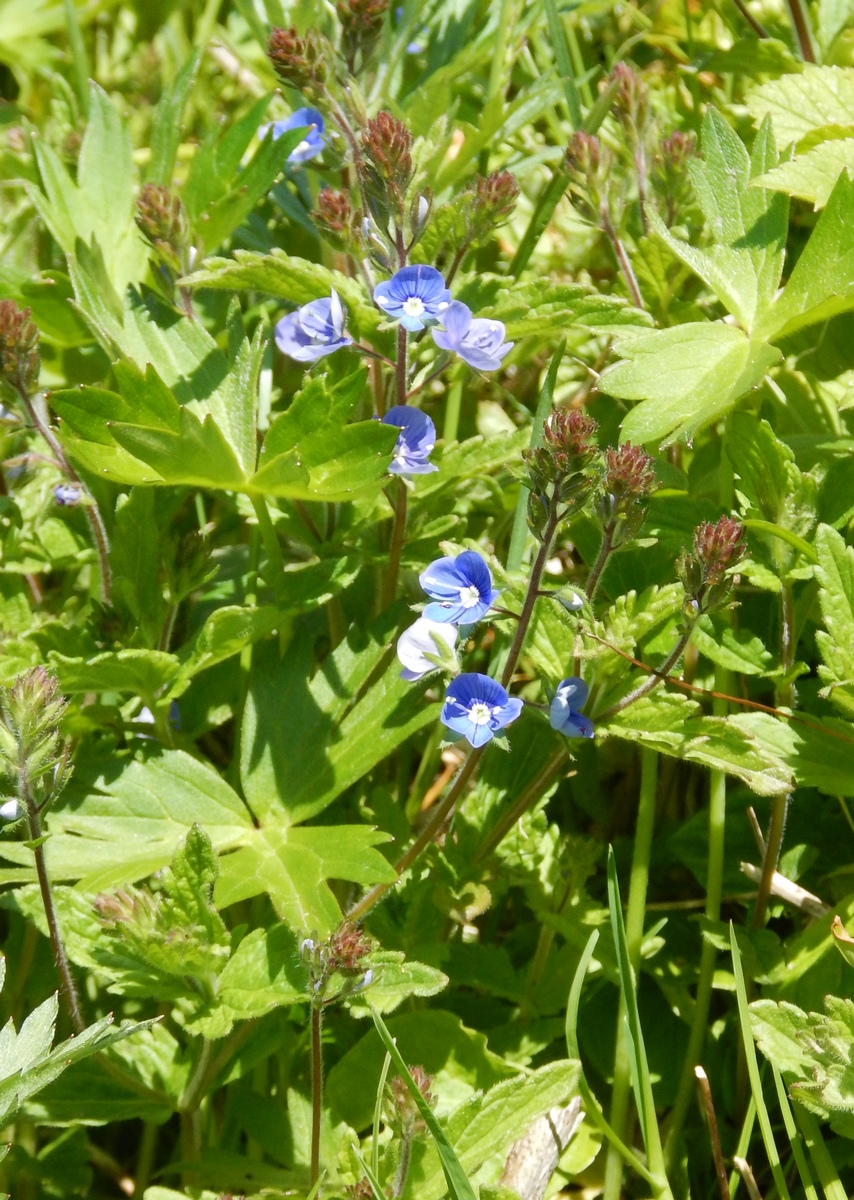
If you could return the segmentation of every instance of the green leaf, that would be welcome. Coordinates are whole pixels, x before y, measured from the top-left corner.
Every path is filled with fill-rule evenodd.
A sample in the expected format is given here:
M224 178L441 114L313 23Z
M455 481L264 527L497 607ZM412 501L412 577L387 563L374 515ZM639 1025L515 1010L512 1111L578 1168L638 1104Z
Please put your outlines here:
M710 107L704 120L702 137L703 159L689 164L693 185L715 243L702 251L674 236L655 213L650 214L653 232L714 291L718 298L749 334L754 327L758 317L773 299L782 271L788 224L788 203L777 194L751 185L751 181L777 165L778 158L770 122L765 120L754 142L753 153L749 156L740 139L716 110Z
M815 574L820 586L819 598L825 630L817 632L816 639L824 662L818 668L818 673L832 702L849 718L854 718L854 552L837 532L827 525L820 525L816 535L816 549L819 556Z
M805 787L813 787L829 795L854 796L854 740L850 723L827 718L820 721L813 717L784 722L762 713L732 715L727 719L731 727L749 735L760 752L776 756L790 773L793 781Z
M179 661L176 656L162 651L142 649L126 649L106 652L90 657L67 657L55 651L48 652L48 664L56 673L63 691L70 693L118 691L148 698L154 697L173 680L179 670Z
M465 302L472 301L479 317L505 322L508 340L529 336L549 336L559 329L562 336L574 326L586 329L609 329L613 326L645 326L651 323L648 315L617 298L604 295L580 284L535 282L508 287L504 276L496 280L495 297L490 305L491 278L478 277L474 285L460 290Z
M224 606L212 612L194 639L180 652L181 666L179 679L174 694L183 690L188 680L200 672L238 653L248 646L274 632L284 619L281 610L270 605L253 608L241 606Z
M801 70L767 82L749 92L746 105L757 124L770 115L778 142L783 147L791 142L802 143L817 131L823 137L838 137L843 130L854 129L854 69L847 67L832 67L804 64Z
M204 266L181 282L189 287L225 288L229 290L250 289L268 294L289 305L301 305L330 294L333 287L348 309L348 329L355 338L365 337L377 345L383 341L374 337L384 316L366 298L364 290L357 281L320 264L292 256L276 247L268 256L238 248L230 259L211 258L206 260Z
M849 178L854 172L854 138L846 138L838 140L834 139L823 142L794 159L783 163L755 180L756 184L813 202L816 210L825 207L840 175L847 171Z
M817 30L818 40L823 52L822 59L827 59L830 49L838 36L854 19L854 6L850 0L819 0L817 7Z
M621 440L642 444L691 437L704 426L726 414L744 394L757 385L774 364L782 358L780 351L759 338L749 339L740 329L716 321L647 332L619 344L624 360L607 369L600 378L600 390L617 398L641 401L622 422Z
M800 329L854 308L854 183L844 172L837 181L825 207L782 293L757 324L757 335L779 339Z
M241 738L241 776L246 799L258 817L301 822L323 810L350 785L363 778L409 736L436 718L438 705L423 700L422 690L401 680L397 660L388 660L384 670L353 706L349 700L387 659L387 644L397 627L397 610L392 610L377 621L367 633L354 628L312 677L312 644L305 638L296 639L280 661L274 652L260 657L253 664ZM282 737L280 712L288 713L288 739ZM296 757L291 747L298 745L301 753Z
M774 672L775 660L762 641L747 629L734 629L731 624L719 618L705 616L693 627L692 642L697 650L712 662L733 672L767 677Z
M142 639L149 645L156 645L162 632L167 607L161 583L158 577L160 562L160 532L155 511L153 489L136 487L117 508L111 547L111 565L113 577L113 603L130 614L136 623Z
M197 48L189 57L169 88L165 89L157 106L151 134L151 160L147 174L149 182L164 186L171 185L174 166L182 131L181 120L186 103L195 81L201 53Z
M449 981L447 976L435 968L419 962L405 960L403 952L379 950L370 954L364 961L365 967L373 972L373 981L364 991L356 993L348 1001L349 1011L355 1016L369 1016L372 1010L383 1014L393 1011L406 999L413 996L425 997L437 994L447 986Z
M220 859L220 875L215 895L217 906L222 907L265 892L269 894L275 911L292 929L306 933L317 931L321 937L327 936L342 920L341 910L327 882L331 879L342 879L365 886L381 882L392 883L398 878L394 868L375 847L389 839L388 835L363 825L306 827L276 826L252 831L243 837L241 847Z

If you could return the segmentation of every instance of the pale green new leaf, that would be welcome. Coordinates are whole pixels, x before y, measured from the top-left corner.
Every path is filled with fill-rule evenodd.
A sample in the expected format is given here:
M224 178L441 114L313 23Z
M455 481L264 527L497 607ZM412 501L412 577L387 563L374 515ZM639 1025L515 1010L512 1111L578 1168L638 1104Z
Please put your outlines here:
M372 1009L382 1014L393 1011L406 999L412 996L426 997L438 994L446 987L449 981L447 976L435 968L419 962L406 960L403 952L378 950L371 953L364 961L365 968L373 971L373 980L365 990L355 993L348 1003L349 1010L355 1016L368 1017Z
M847 717L854 718L854 550L846 544L841 535L827 525L820 525L816 534L816 549L819 559L814 573L820 585L819 599L825 630L817 632L816 638L824 663L818 666L818 674L826 686L829 697Z
M840 175L846 170L849 176L854 175L854 137L824 141L793 160L784 163L754 180L755 184L807 200L813 203L816 210L825 207Z
M761 712L731 715L727 720L731 728L748 734L762 752L774 756L784 764L792 783L815 788L829 795L854 796L854 736L850 723L829 718L819 720L811 716L783 722Z
M743 395L759 384L767 372L782 358L780 351L761 338L749 339L741 329L719 322L707 322L645 332L619 345L624 359L602 373L599 388L607 394L622 399L641 401L622 422L621 440L641 444L691 438L698 430L725 415Z
M854 132L854 69L847 67L805 65L799 73L790 73L764 83L750 91L747 97L747 106L757 125L770 114L778 144L782 147L792 143L804 143L815 133L820 138L845 136L847 131Z
M817 7L817 31L818 40L823 52L823 59L827 59L828 53L839 34L854 20L854 5L851 0L819 0Z

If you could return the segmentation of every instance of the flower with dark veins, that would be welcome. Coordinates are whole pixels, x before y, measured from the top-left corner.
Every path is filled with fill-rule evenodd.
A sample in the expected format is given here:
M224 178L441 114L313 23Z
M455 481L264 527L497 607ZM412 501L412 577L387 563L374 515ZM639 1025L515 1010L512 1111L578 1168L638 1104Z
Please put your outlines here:
M313 301L279 320L275 328L275 338L278 348L289 357L301 362L313 362L335 351L351 344L353 339L344 331L344 311L337 293L333 289L330 297Z
M579 677L568 677L559 684L554 698L551 703L549 717L552 728L568 737L577 737L592 738L594 734L593 722L579 711L587 701L589 686Z
M476 551L464 551L454 558L445 557L431 563L419 577L422 588L435 602L426 606L424 616L435 621L457 625L472 625L483 617L501 593L492 588L492 577L486 562Z
M443 315L451 302L451 293L445 286L443 278L439 271L432 267L420 264L401 268L390 280L379 283L374 290L373 297L376 304L391 318L398 321L408 332L416 332L443 319Z
M492 739L499 731L518 717L523 707L523 700L509 696L507 692L496 680L478 673L467 673L459 676L449 684L440 718L447 727L465 737L474 748L479 748Z
M434 448L436 439L436 431L432 419L420 410L404 405L398 405L391 408L382 419L382 423L400 428L400 433L394 451L394 456L388 469L391 474L406 475L424 474L437 471L438 467L428 461L430 454Z
M503 359L513 346L513 342L505 342L506 327L502 322L483 318L473 318L470 309L460 301L454 301L449 304L442 317L443 329L431 331L434 342L442 349L455 353L474 369L481 371L491 371L499 368Z
M453 652L457 638L457 629L452 625L435 621L425 617L420 617L406 630L402 633L397 642L397 655L403 667L400 673L401 678L409 682L417 681L429 672L437 669L437 663L430 660L429 655L440 658L442 648L437 639L444 643Z
M324 118L316 109L304 107L294 111L289 117L261 128L258 133L263 137L271 127L274 139L278 139L285 133L291 130L302 128L307 130L303 139L288 155L287 162L293 166L298 166L321 154L326 144Z

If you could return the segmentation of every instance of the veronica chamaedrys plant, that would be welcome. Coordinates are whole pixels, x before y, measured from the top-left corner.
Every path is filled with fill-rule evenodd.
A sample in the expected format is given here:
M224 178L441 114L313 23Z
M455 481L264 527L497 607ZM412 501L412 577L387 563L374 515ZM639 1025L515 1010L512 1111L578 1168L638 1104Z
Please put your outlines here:
M502 322L484 318L473 318L471 310L460 301L454 301L449 304L442 317L443 328L430 330L432 337L437 347L456 354L475 370L492 372L500 367L503 359L512 348L515 343L505 342L506 328Z
M429 456L435 447L436 435L435 426L431 418L420 410L406 405L395 405L382 418L382 423L399 428L400 432L388 473L404 476L430 473L438 470L437 466L429 462Z
M325 136L325 122L323 117L315 108L303 107L296 110L288 117L274 122L259 129L259 135L263 137L271 127L274 140L293 129L306 128L307 131L303 140L288 154L287 163L292 166L299 166L323 153L327 140Z
M500 593L492 587L492 575L483 557L475 551L464 551L455 557L445 557L434 561L418 576L421 586L434 602L426 606L423 615L434 621L459 625L472 625L481 619L498 598Z
M373 295L375 303L392 319L400 322L401 326L409 332L416 332L428 325L438 323L451 302L451 294L438 270L432 267L419 264L401 268L387 281L383 281L375 287Z
M479 673L464 673L449 683L440 717L443 724L453 731L464 736L473 748L478 749L494 738L499 731L518 718L524 703L520 698L509 696L505 688L494 679Z
M560 682L550 706L549 719L552 728L568 737L580 737L591 738L595 735L593 721L579 711L586 702L589 690L586 683L578 677L569 677Z
M275 338L278 348L289 357L299 362L314 362L327 355L352 344L353 340L344 329L345 316L343 307L337 294L333 289L329 298L322 298L311 302L280 319L275 328Z
M420 617L407 629L401 634L397 642L397 656L403 666L400 675L405 681L413 682L419 680L426 674L438 668L443 657L443 644L452 657L458 634L457 628L451 624L436 621L426 617Z

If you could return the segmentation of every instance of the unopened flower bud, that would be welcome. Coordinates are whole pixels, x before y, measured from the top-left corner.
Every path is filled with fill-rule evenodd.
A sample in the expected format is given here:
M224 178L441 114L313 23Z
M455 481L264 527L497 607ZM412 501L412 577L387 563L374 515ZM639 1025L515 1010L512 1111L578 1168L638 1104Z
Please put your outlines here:
M596 136L579 129L570 138L564 157L564 165L569 177L569 190L576 199L580 200L589 217L596 220L603 203L603 198L607 193L612 162L610 154Z
M543 431L543 441L546 446L556 451L564 451L586 465L595 457L597 450L595 439L598 428L597 422L581 409L556 409L547 417Z
M361 65L365 64L380 34L388 6L388 0L336 0L336 10L342 29L342 40L341 47L350 72L354 72L357 55L361 57Z
M652 458L640 447L626 443L617 448L611 447L606 450L602 483L603 490L596 503L596 513L603 531L610 540L611 548L616 549L636 536L646 518L650 496L657 486Z
M358 239L359 213L353 210L349 194L345 191L336 191L331 188L325 187L320 190L312 215L314 222L322 236L337 249L350 252Z
M37 806L42 807L57 795L70 775L68 747L61 736L59 726L68 705L60 692L57 680L42 667L35 667L17 677L11 685L0 690L0 775L15 780L25 780L27 792Z
M321 90L328 76L329 65L334 59L334 51L330 43L318 31L311 29L302 37L293 26L288 29L274 28L269 37L267 49L268 57L280 79L285 83L308 95Z
M37 390L40 368L39 333L35 324L30 318L30 308L21 309L11 300L2 300L0 304L0 376L16 393L24 392L28 395Z
M155 252L162 264L175 279L188 269L189 227L186 212L180 198L165 186L148 183L143 186L138 197L135 220L138 227Z
M580 409L552 411L544 424L542 445L523 454L532 484L528 510L528 523L535 536L542 537L548 522L548 514L554 500L562 506L562 518L578 511L590 498L597 480L594 464L600 454L595 438L598 427L597 422Z
M415 1132L423 1127L423 1120L407 1083L400 1076L396 1075L389 1081L387 1098L390 1102L387 1106L387 1117L389 1125L398 1136L407 1139ZM408 1066L409 1074L429 1107L434 1108L437 1100L431 1092L432 1078L420 1065Z
M651 179L654 188L664 202L666 223L669 227L675 222L680 208L690 199L690 182L687 169L687 165L696 152L696 139L694 133L677 131L663 139L654 157Z
M423 192L415 196L410 207L409 222L413 242L418 240L424 232L432 210L433 196L432 189L426 188Z
M565 152L565 164L568 171L586 177L594 176L599 172L601 154L599 140L595 135L589 134L582 130L578 130L571 136Z
M627 62L618 62L612 69L609 81L616 81L618 85L614 106L618 114L626 124L632 126L635 132L639 133L645 125L648 111L648 89L637 72Z
M393 248L383 235L376 223L369 215L362 219L361 228L362 237L368 254L374 263L389 272L393 272L395 259Z
M414 138L406 126L386 111L382 111L368 121L361 138L363 157L361 164L364 187L374 215L384 229L391 216L399 223L403 215L405 195L413 176L411 150Z
M474 207L473 220L479 225L494 229L507 221L514 211L519 193L518 181L510 171L494 172L487 176L479 176L475 181L472 189L474 193Z
M721 607L729 600L732 590L731 572L745 553L744 530L740 522L730 517L723 516L715 523L703 522L695 529L692 551L683 550L677 563L677 572L685 590L686 600L690 602L690 612L683 609L683 618L693 614L700 615Z

